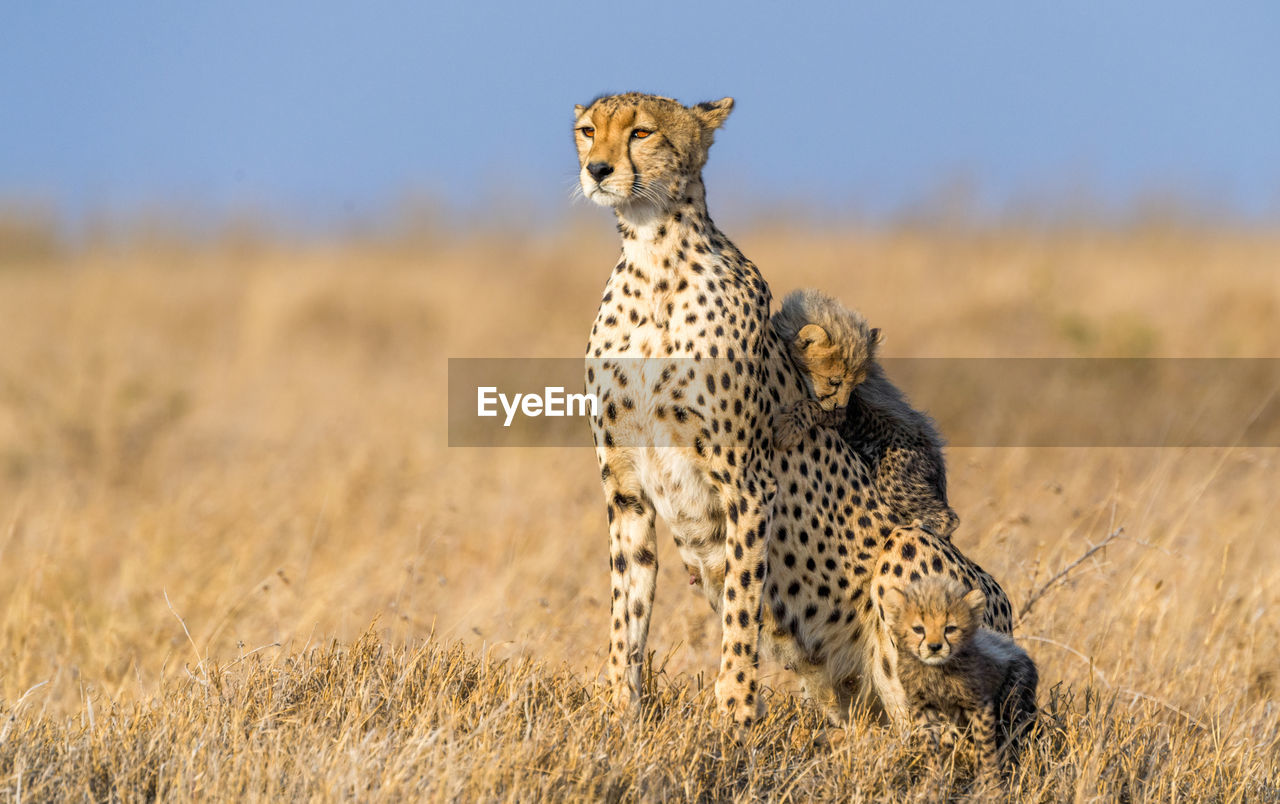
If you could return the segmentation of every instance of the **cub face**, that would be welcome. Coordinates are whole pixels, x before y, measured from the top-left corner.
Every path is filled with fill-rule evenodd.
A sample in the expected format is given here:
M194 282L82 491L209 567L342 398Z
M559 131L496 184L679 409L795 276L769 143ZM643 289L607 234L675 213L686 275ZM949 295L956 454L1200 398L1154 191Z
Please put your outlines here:
M925 664L935 666L944 664L973 637L979 626L986 602L981 589L966 590L962 584L948 579L930 577L912 583L905 589L892 589L883 602L888 623L899 651L916 657Z
M803 369L812 394L825 411L847 406L852 390L866 379L872 350L864 343L850 345L833 342L826 330L816 324L809 324L801 328L791 346L793 358Z
M690 178L697 175L705 162L714 132L727 118L733 106L732 97L687 107L672 99L638 93L601 97L588 105L575 107L574 135L580 163L580 187L587 198L600 205L615 208L646 205L662 210L681 197Z

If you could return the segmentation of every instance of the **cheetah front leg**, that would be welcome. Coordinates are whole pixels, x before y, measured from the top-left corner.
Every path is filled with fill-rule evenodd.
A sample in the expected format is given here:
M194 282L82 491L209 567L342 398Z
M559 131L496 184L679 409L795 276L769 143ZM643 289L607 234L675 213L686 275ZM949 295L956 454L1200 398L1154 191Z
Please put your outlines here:
M897 674L898 653L887 624L879 618L877 612L872 612L877 618L871 626L876 629L876 637L872 648L871 675L872 687L878 696L890 723L902 729L908 728L911 721L911 711L905 691Z
M925 705L917 708L913 718L916 725L927 738L931 748L936 758L941 757L944 751L950 752L954 747L954 739L949 729L946 722L937 708L930 705Z
M917 708L914 713L914 721L927 738L930 750L927 765L928 771L934 778L934 783L941 788L945 787L945 780L953 764L956 742L956 726L935 707L931 705L925 705Z
M620 709L639 703L642 697L645 650L655 596L657 574L656 511L652 501L642 490L628 488L624 491L616 473L608 472L609 464L602 454L601 459L610 536L611 624L608 666L608 678L612 700Z
M758 653L761 625L761 603L766 571L767 543L776 484L756 454L752 469L741 474L728 488L727 500L726 567L722 602L723 626L721 662L715 690L719 712L729 716L741 727L749 726L764 712L757 685Z

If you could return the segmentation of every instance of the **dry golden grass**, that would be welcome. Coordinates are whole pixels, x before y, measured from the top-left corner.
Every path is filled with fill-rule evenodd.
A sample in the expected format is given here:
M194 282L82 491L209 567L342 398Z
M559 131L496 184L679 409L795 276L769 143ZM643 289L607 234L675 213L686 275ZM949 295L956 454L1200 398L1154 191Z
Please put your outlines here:
M766 666L772 714L742 745L721 738L708 688L718 654L718 631L704 602L689 591L666 534L651 648L656 652L655 707L643 725L611 717L598 698L607 624L606 528L590 449L455 450L446 447L446 357L579 355L616 247L604 219L546 234L499 233L309 247L244 240L199 247L157 241L62 252L53 246L0 251L0 795L16 800L81 798L792 799L904 800L938 795L912 748L881 727L859 722L834 749L782 670ZM1126 534L1089 558L1035 604L1016 632L1041 666L1043 729L1010 786L1014 800L1267 800L1280 796L1279 450L1225 446L1219 449L951 449L952 501L963 519L954 540L1002 581L1017 605L1117 526ZM746 225L732 233L781 295L795 286L819 285L857 306L887 332L889 356L1280 356L1280 236L1166 229L1050 233L824 232ZM952 794L964 795L970 780L962 765Z

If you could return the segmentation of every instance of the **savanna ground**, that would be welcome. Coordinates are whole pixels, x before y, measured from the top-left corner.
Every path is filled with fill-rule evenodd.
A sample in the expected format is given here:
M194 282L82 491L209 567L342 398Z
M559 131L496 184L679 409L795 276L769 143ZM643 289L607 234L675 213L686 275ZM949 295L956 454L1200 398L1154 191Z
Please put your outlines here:
M772 713L743 743L718 729L711 692L719 632L703 600L690 590L665 531L654 633L654 703L642 724L611 716L600 695L608 610L605 517L590 449L449 449L445 424L447 356L579 356L616 248L605 219L542 234L499 231L305 245L244 236L199 243L155 237L118 238L71 249L16 227L0 249L0 794L5 800L126 799L902 800L971 793L963 756L951 790L940 789L909 742L865 720L834 741L779 667L764 667ZM951 448L951 499L963 519L954 541L1001 579L1017 607L1044 591L1015 631L1041 667L1042 727L1008 786L1012 800L1255 801L1280 798L1280 537L1280 450L1225 444L1220 448ZM797 286L819 285L859 308L886 331L889 356L1280 356L1280 236L1203 228L953 231L923 228L818 231L775 225L730 229L780 295ZM1119 537L1046 589L1050 578L1122 526Z

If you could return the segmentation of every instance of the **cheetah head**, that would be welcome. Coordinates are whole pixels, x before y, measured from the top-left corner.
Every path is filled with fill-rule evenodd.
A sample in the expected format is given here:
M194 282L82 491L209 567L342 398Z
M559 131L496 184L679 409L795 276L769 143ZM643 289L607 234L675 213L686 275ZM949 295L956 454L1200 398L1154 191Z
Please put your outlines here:
M827 331L817 324L808 324L801 328L790 344L793 357L805 372L811 392L823 409L830 410L847 406L853 389L865 380L880 337L879 330L871 330L870 337L850 342L840 342L831 338Z
M574 134L581 167L579 181L584 195L595 203L626 212L638 207L660 213L682 196L690 180L698 176L704 164L716 130L727 118L734 104L732 97L687 107L672 99L638 93L599 97L586 106L575 106Z
M783 300L780 310L771 319L772 327L781 341L785 343L794 362L801 368L812 395L826 411L847 406L852 390L866 379L874 364L879 346L882 342L881 330L871 327L860 313L846 308L835 298L819 290L808 288L794 291Z
M902 589L892 589L883 602L886 619L899 651L914 656L927 665L941 665L946 663L956 651L971 639L979 626L986 603L984 593L979 589L968 590L959 582L940 577L928 577L915 582Z

